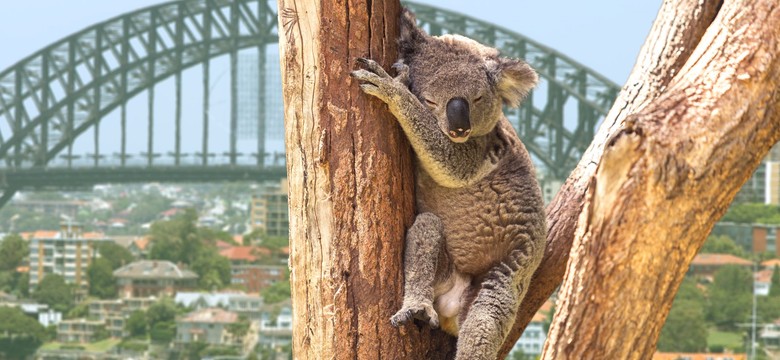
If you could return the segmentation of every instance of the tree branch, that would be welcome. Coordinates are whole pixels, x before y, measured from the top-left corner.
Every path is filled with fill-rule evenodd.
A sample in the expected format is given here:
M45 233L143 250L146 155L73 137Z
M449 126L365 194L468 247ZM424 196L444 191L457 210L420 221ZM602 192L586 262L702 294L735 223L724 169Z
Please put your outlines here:
M544 358L648 358L655 350L655 344L677 289L691 261L714 224L723 214L736 193L780 136L780 126L778 86L780 82L780 10L773 0L738 0L725 3L687 60L666 85L658 87L656 96L626 115L621 128L608 137L594 176L589 177L584 208L578 219L574 244L560 296L561 302L545 347Z
M537 311L561 283L569 256L578 217L582 210L587 187L600 161L604 147L608 138L623 128L626 117L642 108L658 97L674 78L691 54L720 8L720 1L685 0L677 2L665 1L662 6L630 76L591 144L576 168L569 177L547 209L548 239L545 256L533 279L529 292L520 307L516 321L499 355L502 360L509 352Z

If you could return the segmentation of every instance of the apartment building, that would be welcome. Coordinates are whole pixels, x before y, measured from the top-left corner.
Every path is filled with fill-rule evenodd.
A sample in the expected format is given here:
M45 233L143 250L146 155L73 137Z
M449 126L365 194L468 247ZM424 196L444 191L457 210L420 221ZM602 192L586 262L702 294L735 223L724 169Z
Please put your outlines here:
M61 275L67 283L75 284L82 289L86 289L88 285L88 280L86 275L87 267L98 254L96 249L99 243L111 241L101 233L83 232L81 225L74 223L62 224L59 231L40 231L20 234L29 241L30 257L30 269L29 274L30 288L34 289L43 279L46 275L53 274Z
M267 185L263 186L258 193L252 196L250 221L251 225L254 230L261 230L270 236L289 236L289 228L288 191L288 183L286 178L281 180L279 184Z
M106 329L111 337L120 338L128 335L125 329L125 325L126 321L134 311L140 310L144 311L154 303L157 299L153 297L148 298L130 298L107 300L97 300L90 302L88 309L89 318L103 321Z
M57 341L61 342L82 343L86 343L95 341L99 332L105 330L105 323L100 320L75 319L71 320L62 320L57 325Z

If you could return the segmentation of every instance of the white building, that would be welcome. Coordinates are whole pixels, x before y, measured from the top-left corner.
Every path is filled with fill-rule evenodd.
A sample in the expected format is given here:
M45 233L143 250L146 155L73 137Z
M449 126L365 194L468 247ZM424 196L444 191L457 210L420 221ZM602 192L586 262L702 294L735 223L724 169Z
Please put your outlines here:
M87 268L94 258L98 256L97 245L102 242L111 242L102 233L83 233L80 224L62 224L60 231L38 231L21 235L29 241L30 257L30 270L29 274L30 282L30 288L34 289L43 279L46 275L53 274L61 275L67 283L76 284L83 288L88 287Z

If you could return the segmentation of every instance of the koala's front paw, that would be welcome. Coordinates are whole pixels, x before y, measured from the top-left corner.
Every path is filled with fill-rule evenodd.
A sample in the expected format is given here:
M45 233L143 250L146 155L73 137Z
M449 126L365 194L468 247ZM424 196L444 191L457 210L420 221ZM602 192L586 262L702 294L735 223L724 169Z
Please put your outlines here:
M439 328L439 323L438 316L431 303L425 303L421 302L410 305L404 305L396 314L391 317L391 324L396 327L397 327L413 319L416 319L427 322L433 328Z
M358 58L356 61L367 69L359 69L351 72L351 76L361 81L360 88L366 93L374 96L389 104L392 101L398 101L400 96L409 91L403 83L393 78L377 63L373 59Z

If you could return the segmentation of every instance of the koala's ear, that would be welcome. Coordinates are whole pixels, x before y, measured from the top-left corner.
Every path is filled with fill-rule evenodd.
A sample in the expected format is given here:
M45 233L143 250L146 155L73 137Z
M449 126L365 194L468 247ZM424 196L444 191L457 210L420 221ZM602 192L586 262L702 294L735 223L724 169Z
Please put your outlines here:
M416 52L420 45L426 41L427 35L425 32L416 25L416 17L409 9L405 8L401 12L400 25L399 50L400 56L403 59L407 59Z
M505 105L516 108L538 81L538 76L535 70L522 60L500 57L487 60L487 66L489 75L496 85L498 95L503 99Z

